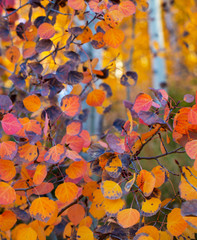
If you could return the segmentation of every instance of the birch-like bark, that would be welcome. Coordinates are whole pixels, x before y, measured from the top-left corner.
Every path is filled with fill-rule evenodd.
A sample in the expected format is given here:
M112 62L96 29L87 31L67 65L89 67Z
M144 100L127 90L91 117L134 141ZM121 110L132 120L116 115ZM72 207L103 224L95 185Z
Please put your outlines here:
M166 80L166 68L165 59L162 57L158 55L158 51L163 51L164 49L164 37L162 24L161 9L161 0L150 0L149 3L149 25L150 43L153 56L152 61L152 72L153 70L152 82L153 88L158 89L162 88L166 88L167 85ZM159 48L160 49L155 49L154 45L157 44Z

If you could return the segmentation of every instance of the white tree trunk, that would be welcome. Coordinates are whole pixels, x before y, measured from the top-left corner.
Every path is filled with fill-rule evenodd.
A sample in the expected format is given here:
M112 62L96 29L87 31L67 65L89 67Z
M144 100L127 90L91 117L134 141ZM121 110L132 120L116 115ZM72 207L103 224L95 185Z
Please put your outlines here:
M153 88L157 89L166 87L166 67L165 60L162 56L161 58L158 54L158 51L163 51L164 49L164 40L162 23L161 10L161 0L150 0L149 3L149 30L151 45L151 47L153 55L152 64L153 78L152 82ZM156 44L157 44L159 48L159 50L154 48L155 43Z

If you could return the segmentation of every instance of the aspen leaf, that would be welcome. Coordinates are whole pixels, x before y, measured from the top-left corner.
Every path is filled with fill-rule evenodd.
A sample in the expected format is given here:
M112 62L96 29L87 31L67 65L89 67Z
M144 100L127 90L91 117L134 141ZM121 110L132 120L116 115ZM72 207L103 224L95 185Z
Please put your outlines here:
M84 187L83 186L83 191L82 192L84 196L91 197L94 191L99 188L99 186L96 181L93 181L86 183Z
M31 162L35 160L37 158L38 154L38 149L36 145L33 145L29 143L23 145L18 148L18 153L17 158L22 160L25 161Z
M22 126L18 120L13 114L9 113L5 114L1 122L2 126L2 127L4 131L7 135L13 135L17 133L22 127Z
M133 178L132 178L127 182L126 183L124 188L126 192L129 192L133 185L136 179L136 173L134 173Z
M35 185L40 185L44 180L47 175L47 169L46 165L40 164L36 167L36 170L33 177L33 181Z
M93 107L100 106L101 106L104 101L106 96L105 97L105 93L104 91L99 89L96 89L94 90L88 94L86 101L89 106L95 106Z
M171 234L166 231L159 231L159 238L160 236L159 240L173 240L173 239L172 235L169 235Z
M121 174L122 168L122 163L118 156L117 156L113 158L108 160L107 165L106 163L105 169L110 176L114 178L116 178Z
M47 151L47 152L44 156L44 160L49 162L52 163L57 163L62 160L65 156L65 154L66 150L63 145L59 144L58 144L54 146Z
M115 29L111 28L112 29L107 30L104 35L103 38L104 42L109 46L113 48L115 48L119 47L122 42L123 42L125 37L123 32L119 29Z
M124 228L128 228L133 226L133 225L137 224L140 218L140 214L136 209L128 208L130 209L125 209L119 212L117 216L117 220L119 224L120 225Z
M137 234L144 233L148 234L151 238L155 240L159 240L159 232L156 227L152 226L143 226L145 227L141 227L136 233Z
M73 224L74 223L70 222L65 226L64 230L63 235L64 238L69 237L70 237L72 233Z
M197 186L197 171L192 167L186 167L188 168L187 170L184 166L182 169L182 170L185 175L186 179L187 177L188 183L186 180L183 176L181 176L181 180L179 184L180 195L182 199L189 200L197 199L197 192L191 185L195 186L193 187Z
M31 112L35 112L35 111L39 110L39 109L41 106L41 102L38 96L34 95L31 95L29 96L25 98L24 97L23 103L26 109Z
M10 47L6 50L5 55L10 62L16 64L18 61L20 57L20 52L18 48L19 47L13 46L11 47Z
M5 181L10 181L16 174L16 170L13 162L9 160L4 160L0 159L0 179L1 179Z
M85 28L85 26L81 26L82 32L82 33L77 36L77 40L80 40L82 44L84 44L90 41L93 35L92 30L91 31L90 27L86 26Z
M87 169L87 163L83 160L75 162L74 162L71 164L70 165L66 170L66 174L67 174L69 178L74 179L78 178L84 175Z
M36 53L35 46L36 48L36 43L33 41L28 41L24 43L23 48L23 58L25 59L33 57Z
M90 216L86 216L88 217L83 218L80 223L79 226L79 227L84 226L86 226L90 228L92 224L93 220L92 219Z
M83 0L68 0L68 6L74 9L75 10L83 10L84 9L86 5L85 6L85 1Z
M126 17L127 17L134 14L136 11L136 7L134 3L130 1L124 1L120 3L118 8L121 13Z
M121 198L122 194L122 191L120 187L116 182L107 180L107 181L102 182L101 186L101 190L104 197L105 198L110 199L112 200Z
M94 35L93 36L91 39L91 45L94 47L92 48L99 49L105 46L105 43L103 39L104 33L100 32L99 32Z
M8 184L4 182L0 182L0 204L6 205L9 204L13 203L16 199L16 193L14 189Z
M181 209L181 215L182 215L184 220L191 226L197 229L197 200L195 199L193 200L187 201L182 204Z
M152 173L154 174L156 180L155 183L155 188L157 188L161 186L162 186L162 185L166 180L166 173L165 169L160 166L157 166L152 169Z
M182 234L185 230L187 228L187 224L181 215L181 209L177 208L175 208L168 214L167 221L167 228L170 233L174 236L178 236Z
M74 117L75 116L80 112L81 108L81 102L79 96L70 94L71 95L67 95L62 98L61 103L61 108L62 110L65 114L66 115L70 117Z
M120 138L113 134L108 134L106 138L107 143L108 143L110 148L114 151L120 153L124 153L125 149L124 140Z
M48 39L52 38L55 34L55 30L53 26L49 23L45 23L47 22L43 23L39 26L38 31L38 36L42 38L43 39Z
M35 230L32 230L34 229L30 227L26 225L27 226L21 227L23 228L18 229L16 237L16 240L22 240L20 239L31 240L37 240L37 234Z
M155 186L155 179L154 175L150 172L149 172L146 170L141 170L139 175L137 177L137 184L138 186L143 192L146 197L150 196L150 195L152 192Z
M64 203L73 201L77 196L78 192L78 188L77 185L71 182L66 182L64 183L63 183L59 185L58 186L55 191L55 195L58 199L59 200Z
M157 198L152 198L150 199L146 199L145 202L142 203L142 207L141 212L143 216L148 217L155 215L160 209L161 205L161 200Z
M115 217L119 211L121 211L125 205L125 201L121 199L117 199L113 200L109 199L104 199L103 204L103 208L104 208L107 215L111 217Z
M62 143L61 141L62 145L64 142L68 145L70 149L78 153L82 150L84 143L83 137L82 139L80 136L71 136L66 134L62 139Z
M136 98L134 103L133 110L138 113L141 111L148 111L152 105L153 100L150 95L142 93L140 93Z
M187 153L190 158L195 159L197 155L197 140L193 140L188 142L187 142L185 146L186 153Z
M101 205L93 202L89 210L89 212L94 218L100 220L98 219L102 219L105 215L106 214L104 209L102 205L101 203Z
M17 152L17 144L15 142L11 141L6 141L1 143L0 144L0 158L9 160L13 160L13 159L15 156Z
M77 233L77 238L75 239L80 240L88 240L86 239L90 240L94 240L93 232L86 226L82 226L78 228Z
M85 211L83 206L79 204L75 204L71 206L67 211L67 215L69 219L74 225L78 225L84 217L85 215Z
M46 223L47 222L53 217L53 213L56 211L57 207L57 203L55 201L51 200L47 197L40 197L34 200L33 201L30 207L29 211L32 217L38 220Z
M91 142L91 137L88 131L86 130L82 130L79 136L84 140L83 147L84 148L88 148L90 146Z
M0 216L0 230L3 231L7 231L11 229L13 227L17 220L17 218L15 214L14 212L13 214L13 212L9 210L5 210Z
M66 129L66 133L71 136L74 136L80 134L82 130L82 123L80 121L76 120L75 120L71 122L67 125Z

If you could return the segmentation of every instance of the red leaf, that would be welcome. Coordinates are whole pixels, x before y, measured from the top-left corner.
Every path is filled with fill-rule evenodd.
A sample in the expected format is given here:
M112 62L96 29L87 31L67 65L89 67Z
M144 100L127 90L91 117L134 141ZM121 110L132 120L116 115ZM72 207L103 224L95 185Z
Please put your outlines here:
M4 131L7 135L13 135L17 133L22 127L22 126L16 117L12 114L8 113L9 114L4 115L2 122L1 120L2 126L2 127Z

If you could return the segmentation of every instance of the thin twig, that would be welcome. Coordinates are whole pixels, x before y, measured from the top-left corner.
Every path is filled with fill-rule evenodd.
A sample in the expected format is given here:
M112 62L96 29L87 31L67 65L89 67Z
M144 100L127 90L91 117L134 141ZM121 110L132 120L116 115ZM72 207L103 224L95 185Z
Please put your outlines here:
M2 17L5 18L6 18L17 12L18 10L29 4L29 0L28 2L22 5L21 6L10 13L5 15L5 16Z

